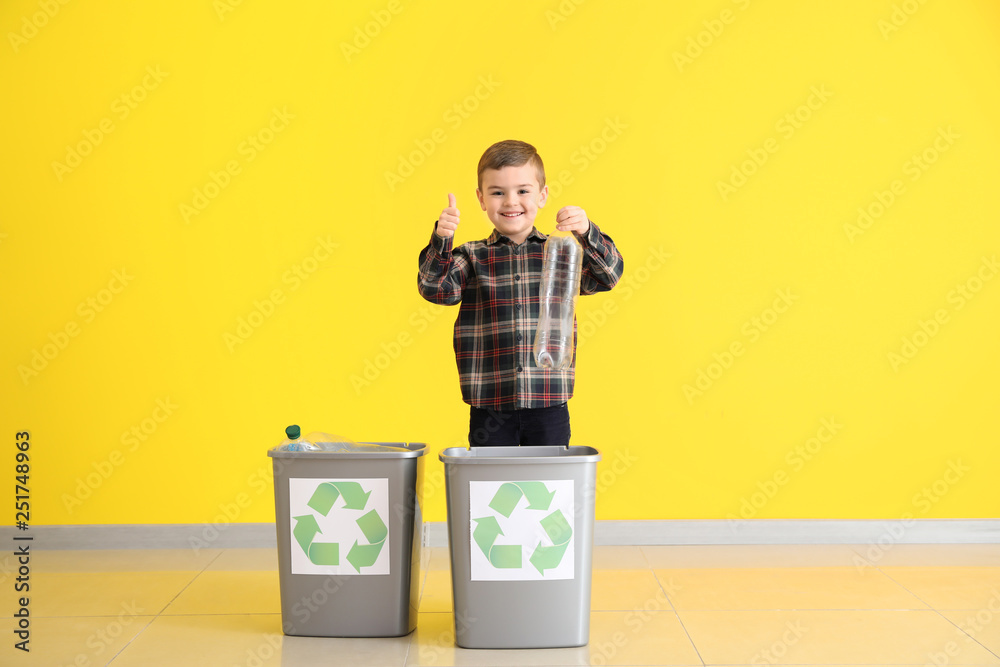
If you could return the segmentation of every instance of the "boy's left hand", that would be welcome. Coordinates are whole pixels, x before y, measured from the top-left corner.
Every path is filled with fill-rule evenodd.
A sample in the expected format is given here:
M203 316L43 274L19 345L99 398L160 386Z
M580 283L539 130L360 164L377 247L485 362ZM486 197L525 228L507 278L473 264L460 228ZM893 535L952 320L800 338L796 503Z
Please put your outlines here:
M590 222L585 212L582 208L575 206L566 206L557 211L556 222L556 228L560 231L570 231L580 235L586 235L589 230Z

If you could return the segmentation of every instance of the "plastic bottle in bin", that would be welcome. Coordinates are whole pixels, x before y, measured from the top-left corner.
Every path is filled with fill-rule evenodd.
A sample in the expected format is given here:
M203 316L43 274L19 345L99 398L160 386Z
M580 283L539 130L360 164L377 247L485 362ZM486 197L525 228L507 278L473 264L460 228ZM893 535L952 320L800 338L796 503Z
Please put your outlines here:
M301 437L301 428L297 425L290 425L285 430L286 438L279 446L279 451L317 451L321 448L309 440Z
M343 437L325 432L315 431L302 437L299 425L292 425L285 428L286 439L277 447L277 451L309 452L323 452L364 454L398 452L406 452L411 451L404 446L402 447L379 443L358 443Z
M556 231L549 236L544 246L544 255L539 294L539 314L533 350L535 361L539 367L554 370L562 370L570 367L574 356L574 337L575 303L580 290L583 249L573 233Z

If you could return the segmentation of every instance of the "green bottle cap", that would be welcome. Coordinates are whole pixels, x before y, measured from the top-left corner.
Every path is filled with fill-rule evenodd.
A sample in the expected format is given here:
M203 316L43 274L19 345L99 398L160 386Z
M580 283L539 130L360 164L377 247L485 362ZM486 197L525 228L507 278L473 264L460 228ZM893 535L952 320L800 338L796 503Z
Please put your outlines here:
M295 440L299 438L301 433L300 427L297 425L289 425L285 430L286 436L291 440Z

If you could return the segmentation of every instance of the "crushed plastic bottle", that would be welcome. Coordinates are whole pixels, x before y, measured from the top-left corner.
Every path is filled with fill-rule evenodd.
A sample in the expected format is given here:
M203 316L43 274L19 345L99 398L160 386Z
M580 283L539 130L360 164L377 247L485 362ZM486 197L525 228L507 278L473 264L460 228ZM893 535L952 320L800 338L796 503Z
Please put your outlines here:
M539 316L533 348L533 354L538 367L554 370L562 370L571 367L574 355L574 337L575 305L580 289L583 249L573 233L556 231L549 236L544 246L544 255L539 294Z
M299 426L293 424L285 429L286 438L275 450L280 451L288 451L299 452L303 451L345 453L410 452L409 448L390 445L367 443L358 443L337 435L317 431L309 433L303 437Z
M285 428L286 439L276 448L280 451L319 451L321 448L315 444L310 438L301 438L301 431L299 425L291 425Z
M408 452L412 450L405 447L400 447L389 445L369 443L341 442L321 442L320 444L324 451L329 451L337 453L376 453L399 452Z

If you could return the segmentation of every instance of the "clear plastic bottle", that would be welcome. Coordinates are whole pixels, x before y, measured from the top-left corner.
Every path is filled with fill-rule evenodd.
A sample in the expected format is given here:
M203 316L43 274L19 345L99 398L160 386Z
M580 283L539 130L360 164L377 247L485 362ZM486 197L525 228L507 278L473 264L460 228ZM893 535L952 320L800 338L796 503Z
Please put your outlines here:
M533 350L535 361L539 367L554 370L562 370L570 367L574 356L574 328L576 300L580 290L583 250L573 233L556 231L548 237L544 247L544 255L539 294L539 314Z
M278 447L278 451L319 451L321 448L308 439L300 437L301 431L299 425L290 425L285 430L286 438Z

